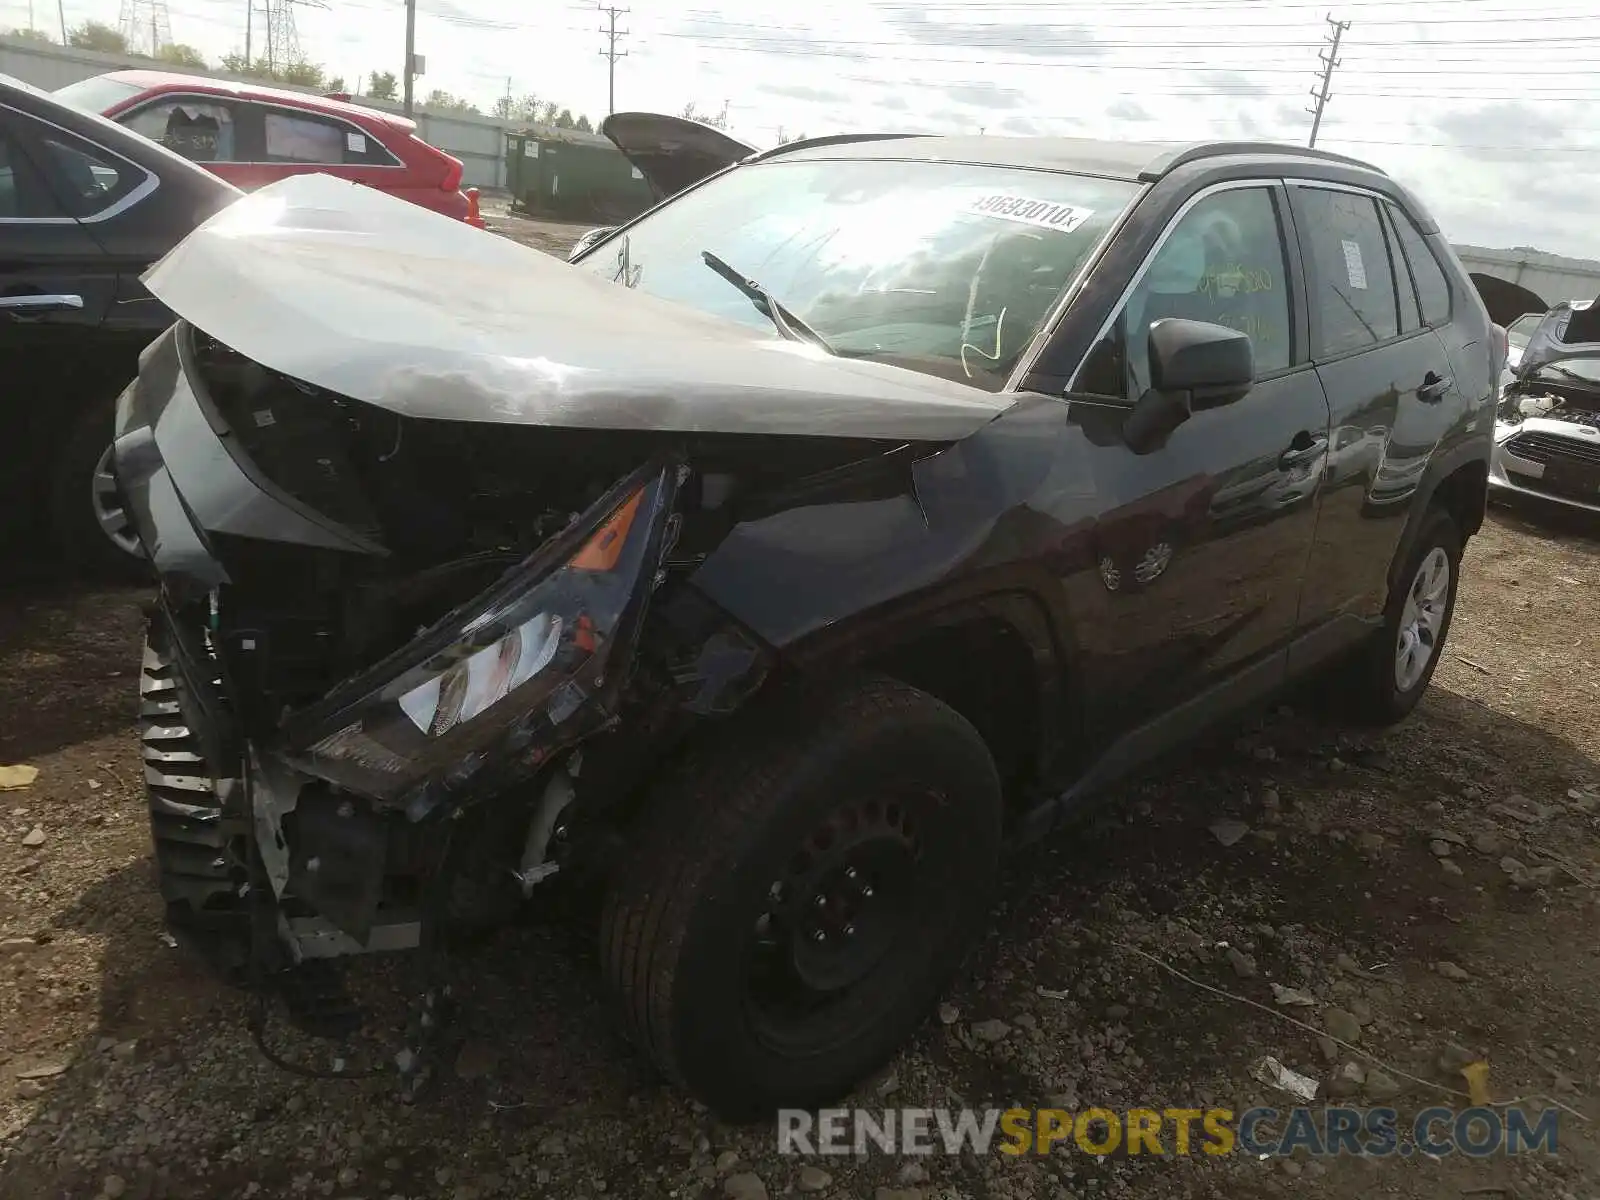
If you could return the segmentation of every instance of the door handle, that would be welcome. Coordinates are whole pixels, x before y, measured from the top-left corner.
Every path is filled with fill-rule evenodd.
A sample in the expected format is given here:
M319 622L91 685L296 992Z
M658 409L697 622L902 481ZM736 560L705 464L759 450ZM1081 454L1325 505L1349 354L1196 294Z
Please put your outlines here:
M1420 400L1431 402L1440 400L1451 386L1453 382L1452 378L1448 376L1441 376L1431 370L1425 375L1423 383L1417 388L1416 394Z
M23 315L41 315L53 312L83 310L84 304L81 295L33 293L29 294L0 296L0 309L15 313L24 319Z
M1322 436L1313 436L1307 431L1301 431L1295 435L1289 446L1279 457L1278 466L1280 470L1287 471L1313 460L1324 452L1328 444L1327 438Z

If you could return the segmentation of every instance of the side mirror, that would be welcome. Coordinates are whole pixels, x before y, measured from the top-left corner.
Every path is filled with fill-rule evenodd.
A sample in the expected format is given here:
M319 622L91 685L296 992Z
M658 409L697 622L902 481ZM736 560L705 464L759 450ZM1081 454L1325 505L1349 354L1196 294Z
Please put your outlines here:
M1253 348L1248 335L1221 325L1166 317L1150 324L1147 340L1152 386L1137 400L1124 425L1124 440L1136 453L1145 454L1164 445L1171 433L1197 411L1233 403L1248 393L1254 382Z

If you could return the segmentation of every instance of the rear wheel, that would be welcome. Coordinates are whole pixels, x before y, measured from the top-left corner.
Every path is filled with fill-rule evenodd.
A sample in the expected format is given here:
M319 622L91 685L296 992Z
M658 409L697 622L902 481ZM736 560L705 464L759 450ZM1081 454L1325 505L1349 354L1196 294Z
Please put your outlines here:
M1384 624L1351 667L1347 704L1351 716L1365 723L1380 725L1395 723L1408 715L1421 699L1437 667L1450 627L1457 590L1462 539L1453 518L1437 507L1428 511L1418 536L1395 578L1385 612Z
M931 1006L986 915L998 857L1001 797L996 769L979 735L965 719L934 698L895 681L872 677L830 694L785 698L689 768L678 783L656 798L631 837L632 852L617 873L602 916L602 964L634 1035L669 1077L728 1118L752 1117L780 1106L812 1106L838 1097L891 1056Z

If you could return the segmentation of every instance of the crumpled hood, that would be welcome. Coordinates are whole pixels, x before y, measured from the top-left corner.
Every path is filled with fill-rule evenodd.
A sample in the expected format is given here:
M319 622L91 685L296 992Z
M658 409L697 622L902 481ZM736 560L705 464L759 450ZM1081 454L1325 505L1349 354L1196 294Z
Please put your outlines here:
M1563 301L1552 307L1532 334L1515 367L1515 374L1520 379L1526 379L1540 368L1574 360L1600 359L1600 310L1595 301Z
M250 194L206 221L143 276L145 287L172 311L236 352L293 378L409 417L577 428L811 435L949 441L969 436L1015 400L887 365L844 359L623 287L530 248L372 189L317 174L284 179Z

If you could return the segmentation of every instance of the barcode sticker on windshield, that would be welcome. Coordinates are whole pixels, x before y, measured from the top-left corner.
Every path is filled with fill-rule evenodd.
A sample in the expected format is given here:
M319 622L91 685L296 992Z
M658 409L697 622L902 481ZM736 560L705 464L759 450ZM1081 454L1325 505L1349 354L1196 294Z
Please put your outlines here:
M1360 244L1353 239L1342 239L1342 245L1349 284L1353 289L1366 290L1368 285Z
M972 205L969 211L975 214L1013 221L1061 232L1072 232L1084 224L1093 214L1093 210L1060 203L1007 194L990 194L978 198Z

